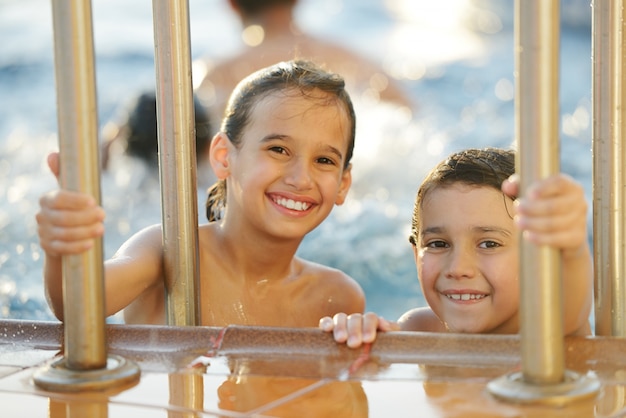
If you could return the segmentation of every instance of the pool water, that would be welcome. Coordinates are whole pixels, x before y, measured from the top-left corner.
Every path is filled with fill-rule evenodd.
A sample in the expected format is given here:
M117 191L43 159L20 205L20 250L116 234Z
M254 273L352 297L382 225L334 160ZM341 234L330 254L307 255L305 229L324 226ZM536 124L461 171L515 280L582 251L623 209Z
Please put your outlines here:
M352 186L348 201L306 238L299 252L303 257L342 269L356 279L366 291L367 308L393 320L412 307L425 305L418 283L411 249L407 239L413 200L418 185L428 169L452 150L468 147L512 145L514 130L512 2L456 0L425 1L407 0L302 0L297 19L309 31L345 44L381 63L400 79L419 106L412 116L389 105L375 104L355 96L358 123ZM38 244L35 219L39 196L56 185L44 162L47 153L57 148L51 6L47 0L4 0L0 2L0 138L0 318L53 319L41 288L42 254ZM93 2L99 117L101 125L115 117L120 107L132 94L155 85L151 1L97 0ZM561 169L582 183L591 202L591 13L588 1L561 1L563 19L561 41ZM161 220L158 179L135 161L120 160L115 170L102 175L103 206L106 210L105 258L110 256L132 232ZM239 47L239 25L223 0L190 0L192 56L219 59ZM202 205L211 174L199 170L198 202Z

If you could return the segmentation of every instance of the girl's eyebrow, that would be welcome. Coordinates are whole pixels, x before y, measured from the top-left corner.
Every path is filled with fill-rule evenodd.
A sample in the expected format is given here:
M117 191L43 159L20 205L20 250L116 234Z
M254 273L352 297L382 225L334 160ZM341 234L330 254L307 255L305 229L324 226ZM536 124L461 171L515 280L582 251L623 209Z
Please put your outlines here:
M443 227L435 226L436 227L431 227L423 229L422 230L422 235L435 234L440 234L444 229Z
M288 140L290 137L286 135L274 133L272 133L266 135L262 137L260 142L263 143L268 142L272 140Z

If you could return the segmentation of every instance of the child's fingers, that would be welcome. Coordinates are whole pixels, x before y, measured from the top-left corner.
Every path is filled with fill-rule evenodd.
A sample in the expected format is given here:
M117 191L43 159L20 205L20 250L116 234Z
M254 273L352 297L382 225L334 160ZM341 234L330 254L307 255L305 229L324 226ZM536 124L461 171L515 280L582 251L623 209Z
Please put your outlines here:
M338 313L333 316L333 323L334 325L333 330L333 334L335 341L339 343L343 343L347 341L348 337L347 324L347 315L344 313Z
M363 337L364 315L358 314L352 314L347 317L347 345L352 348L356 348L360 346L363 342Z
M571 177L563 173L559 173L540 180L530 185L525 192L525 196L531 199L535 199L546 198L552 196L566 195L575 194L584 197L584 191L581 185L578 183Z
M57 152L51 152L47 157L47 162L48 166L57 179L58 180L59 179L60 169L60 162L59 153Z
M378 331L384 332L391 331L395 331L401 329L397 323L389 321L382 317L380 317L374 313L370 312L363 315L363 323L362 332L363 336L362 338L364 343L372 343L376 338Z
M68 191L60 190L43 195L40 200L40 210L35 216L38 226L38 233L41 247L50 255L56 256L81 253L94 246L94 239L103 235L104 231L104 210L95 204L95 200L90 196Z
M363 315L362 333L362 341L365 343L372 343L376 339L377 331L382 324L387 325L387 320L386 322L383 318L379 318L375 313L369 312Z
M514 199L517 197L519 190L519 177L517 174L513 174L506 180L502 184L501 188L503 192L508 196Z
M550 245L559 248L570 248L578 246L587 239L586 215L571 212L559 214L555 216L531 216L517 215L515 219L518 226L523 233L524 237L531 242L541 245Z
M44 216L40 214L37 215L38 229L38 234L41 246L45 251L51 255L57 256L67 254L76 254L81 253L90 248L94 245L94 240L104 234L104 225L100 222L95 222L86 224L64 225L58 225L51 222Z
M322 318L321 318L319 322L319 328L325 332L329 332L333 331L334 327L333 320L331 317L327 316Z
M68 241L60 239L56 239L53 237L42 235L40 238L40 245L48 254L54 256L73 255L82 253L93 247L94 243L94 238L81 239Z
M96 207L96 200L91 196L83 193L67 190L57 190L44 194L39 201L41 209L63 210L79 210L91 207Z
M381 331L385 332L392 331L398 331L401 329L398 323L396 322L389 321L382 317L378 317L378 330Z
M586 239L587 231L587 205L582 187L565 175L555 175L532 185L524 198L517 200L515 220L517 225L523 232L525 238L536 244L553 246L563 249L579 247Z

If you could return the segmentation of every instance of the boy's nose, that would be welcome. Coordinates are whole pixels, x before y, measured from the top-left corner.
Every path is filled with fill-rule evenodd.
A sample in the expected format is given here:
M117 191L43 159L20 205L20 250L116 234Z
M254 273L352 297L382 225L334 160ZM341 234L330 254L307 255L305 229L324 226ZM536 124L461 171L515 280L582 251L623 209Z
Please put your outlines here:
M451 252L448 261L447 269L445 274L447 278L454 279L459 279L470 278L474 276L476 269L476 261L474 252L468 248L456 247Z

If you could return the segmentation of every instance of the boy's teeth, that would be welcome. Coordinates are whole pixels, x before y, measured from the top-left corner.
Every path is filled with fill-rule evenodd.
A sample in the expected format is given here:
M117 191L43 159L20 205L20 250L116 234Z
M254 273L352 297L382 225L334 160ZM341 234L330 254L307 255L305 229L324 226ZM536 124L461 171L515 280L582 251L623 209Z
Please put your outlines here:
M291 199L279 198L281 199L276 199L275 202L280 205L292 210L301 211L307 210L309 208L309 204L304 202L296 201L295 201Z
M454 300L464 300L462 301L470 300L481 299L487 296L483 295L477 294L448 294L447 297Z

